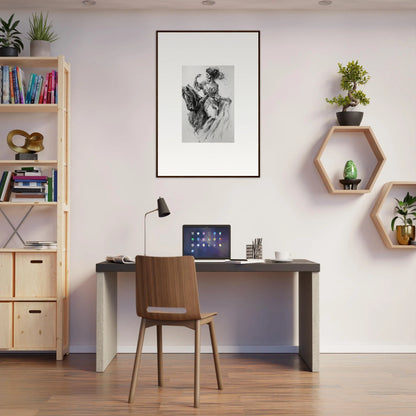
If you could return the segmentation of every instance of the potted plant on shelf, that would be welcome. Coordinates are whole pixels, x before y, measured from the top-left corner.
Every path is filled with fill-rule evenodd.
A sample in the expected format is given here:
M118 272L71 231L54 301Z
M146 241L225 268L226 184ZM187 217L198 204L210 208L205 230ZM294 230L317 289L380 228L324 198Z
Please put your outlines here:
M53 32L52 25L48 20L48 13L44 16L42 12L38 15L37 13L33 13L29 21L30 28L28 34L28 39L30 39L30 56L50 56L50 49L51 43L57 40L58 36Z
M398 215L393 218L391 222L391 228L393 232L397 218L401 218L404 225L400 225L396 227L396 235L399 245L406 245L410 244L411 240L415 240L415 226L413 225L413 221L416 217L416 196L411 196L408 191L406 195L402 201L396 198L395 198L398 204L395 208L395 212L400 215Z
M336 113L338 121L340 125L352 125L359 126L363 116L363 112L355 111L347 111L348 108L355 107L359 104L366 105L370 102L363 91L357 89L359 85L363 85L367 83L370 77L365 69L356 61L349 62L346 67L339 63L338 64L339 69L338 73L342 74L340 85L342 90L347 91L346 97L340 94L330 99L326 98L326 102L342 107L342 111Z
M21 20L14 20L14 15L13 13L7 21L0 18L0 56L17 56L23 50L24 46L22 41L20 37L21 33L17 28L17 27Z

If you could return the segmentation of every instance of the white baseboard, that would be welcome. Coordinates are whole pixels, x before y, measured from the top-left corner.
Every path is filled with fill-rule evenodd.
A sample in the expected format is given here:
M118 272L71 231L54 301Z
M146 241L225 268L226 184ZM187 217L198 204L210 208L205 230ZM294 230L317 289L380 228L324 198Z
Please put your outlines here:
M409 353L416 353L416 345L325 345L321 346L320 353L358 353L356 354L365 353L396 353L400 354Z
M96 353L96 346L94 345L70 345L69 352L72 353Z
M298 353L299 348L296 346L218 346L219 353ZM166 353L193 353L194 350L193 346L164 346L162 350ZM118 353L135 353L136 349L136 346L117 346ZM143 346L143 353L157 353L156 346ZM211 346L201 346L201 353L211 353L212 351Z
M384 353L411 354L416 353L416 345L326 345L321 347L321 354L330 353L336 354L349 353L361 354L368 353ZM298 353L298 346L219 346L219 353ZM95 345L70 345L70 353L95 353L96 349ZM164 346L163 350L167 353L193 353L193 346ZM118 346L117 353L135 353L136 346ZM143 346L143 353L156 353L156 346ZM211 353L212 351L210 346L201 346L201 353Z

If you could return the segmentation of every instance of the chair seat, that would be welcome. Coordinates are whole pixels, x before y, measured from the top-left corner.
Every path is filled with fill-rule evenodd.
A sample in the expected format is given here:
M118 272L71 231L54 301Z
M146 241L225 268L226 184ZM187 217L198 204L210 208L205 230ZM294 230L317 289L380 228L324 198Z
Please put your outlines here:
M207 322L211 321L213 317L217 315L217 312L213 312L211 313L201 313L201 324L207 323Z

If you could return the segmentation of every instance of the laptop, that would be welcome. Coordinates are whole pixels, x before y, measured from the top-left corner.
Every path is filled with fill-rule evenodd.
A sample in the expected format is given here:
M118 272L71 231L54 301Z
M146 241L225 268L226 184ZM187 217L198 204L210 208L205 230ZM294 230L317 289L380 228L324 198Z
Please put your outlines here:
M183 225L182 236L183 255L188 255L193 256L196 260L223 261L230 260L231 256L231 229L230 225Z

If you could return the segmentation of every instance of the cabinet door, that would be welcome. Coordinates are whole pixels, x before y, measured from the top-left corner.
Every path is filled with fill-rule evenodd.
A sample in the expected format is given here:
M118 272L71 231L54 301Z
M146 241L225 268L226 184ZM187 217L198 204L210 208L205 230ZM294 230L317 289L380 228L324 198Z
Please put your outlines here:
M12 346L12 302L0 302L0 349L10 349Z
M14 348L19 349L29 349L52 350L56 348L56 302L14 302Z
M13 253L0 253L0 297L13 297Z
M56 297L56 253L35 253L30 252L26 253L16 253L15 264L15 297Z

